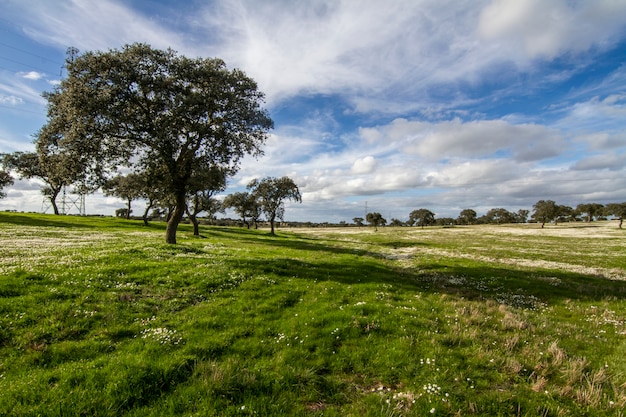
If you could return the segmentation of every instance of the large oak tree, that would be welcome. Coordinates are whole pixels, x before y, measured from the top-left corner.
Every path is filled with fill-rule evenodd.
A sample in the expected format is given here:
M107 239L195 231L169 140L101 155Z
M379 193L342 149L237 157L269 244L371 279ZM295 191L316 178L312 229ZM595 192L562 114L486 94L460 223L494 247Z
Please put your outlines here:
M237 69L229 70L221 59L189 58L179 55L173 50L156 50L145 44L131 44L121 49L104 52L88 52L67 63L68 77L52 92L47 94L49 125L63 134L58 144L81 156L91 176L99 177L116 170L120 165L133 166L135 171L150 172L164 172L162 188L174 198L175 208L167 224L166 243L176 243L176 230L186 210L186 199L189 194L195 168L217 166L235 173L242 157L248 154L260 155L269 130L274 126L268 114L261 106L264 96L253 80Z

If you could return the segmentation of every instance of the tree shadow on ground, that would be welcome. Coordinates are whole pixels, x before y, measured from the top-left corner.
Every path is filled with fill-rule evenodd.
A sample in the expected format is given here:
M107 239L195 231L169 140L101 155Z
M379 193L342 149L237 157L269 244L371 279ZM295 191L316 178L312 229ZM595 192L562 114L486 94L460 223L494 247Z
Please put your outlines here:
M471 299L516 300L512 295L518 294L517 299L532 297L549 302L568 299L598 301L609 297L626 298L626 281L612 280L605 277L551 269L489 265L466 266L457 264L455 259L444 262L422 264L407 257L410 265L390 257L388 253L357 248L346 248L344 240L321 239L299 235L264 235L252 230L227 228L218 230L211 229L212 234L253 243L288 249L291 253L287 256L255 258L239 258L233 261L233 267L247 269L252 273L272 274L283 277L295 277L320 281L333 281L344 284L353 285L373 283L388 284L411 291L443 292ZM400 248L431 245L426 243L398 241L372 243L378 247ZM310 252L317 252L321 256L312 258ZM304 252L302 258L298 259L298 251Z
M73 229L105 229L109 228L120 229L129 229L138 230L139 228L161 230L165 230L166 224L159 222L152 222L147 226L144 225L142 220L132 219L124 219L101 216L84 216L64 215L42 214L23 214L0 212L0 224L3 223L21 226L36 227L53 227Z
M326 252L330 254L348 254L358 256L367 256L377 258L383 258L385 254L360 248L351 248L345 247L345 241L324 238L323 241L319 239L298 235L277 235L263 234L258 231L254 231L246 229L211 229L208 234L218 237L224 237L253 244L260 244L297 251ZM330 244L337 241L337 245Z
M568 272L537 269L511 269L504 267L479 266L475 267L450 266L445 263L417 265L413 267L404 267L391 260L385 260L376 256L343 257L331 260L323 256L309 261L305 261L288 257L266 258L240 258L231 260L233 268L246 270L251 274L265 274L288 278L308 279L316 282L331 281L347 285L386 284L398 289L416 292L444 293L472 300L494 300L502 304L524 307L535 302L552 303L561 300L598 301L610 298L626 299L626 282ZM315 250L323 250L320 246Z

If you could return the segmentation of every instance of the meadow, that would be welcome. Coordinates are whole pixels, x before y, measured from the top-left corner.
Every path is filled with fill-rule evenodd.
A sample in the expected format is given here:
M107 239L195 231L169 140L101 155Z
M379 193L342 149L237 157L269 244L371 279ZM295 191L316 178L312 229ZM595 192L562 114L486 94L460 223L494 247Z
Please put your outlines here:
M372 228L278 229L276 237L263 230L204 226L195 238L189 225L181 225L177 245L164 244L164 224L105 218L0 213L0 416L358 416L624 416L626 400L626 234L614 221L551 225L521 225L408 228Z

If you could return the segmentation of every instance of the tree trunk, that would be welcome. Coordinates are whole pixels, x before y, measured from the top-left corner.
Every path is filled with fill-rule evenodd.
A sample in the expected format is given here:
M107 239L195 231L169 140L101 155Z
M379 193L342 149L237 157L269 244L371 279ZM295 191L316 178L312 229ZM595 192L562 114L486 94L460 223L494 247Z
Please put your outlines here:
M130 219L131 207L131 201L129 198L127 202L127 206L126 219L128 220Z
M150 200L147 205L142 217L143 219L144 225L146 226L150 225L148 223L148 214L150 209L152 208L153 202Z
M186 212L193 225L193 235L195 236L199 236L199 224L197 218L197 214L199 213L195 207L193 213L190 211L188 206L186 204Z
M190 217L190 218L193 224L193 235L195 236L199 236L199 224L197 218L194 216Z
M619 229L622 229L623 217L624 216L620 216L619 219Z
M171 244L176 244L176 238L177 228L183 217L185 210L186 205L185 196L184 192L176 196L176 205L168 221L166 229L166 243Z
M275 234L274 228L275 216L271 216L269 220L270 222L271 230L270 234L272 235L276 235Z
M61 191L61 187L60 186L57 190L53 187L51 187L51 194L49 197L53 210L55 215L60 215L58 207L56 203L56 199Z
M56 198L54 197L50 197L50 201L55 215L59 215L59 211L56 202Z

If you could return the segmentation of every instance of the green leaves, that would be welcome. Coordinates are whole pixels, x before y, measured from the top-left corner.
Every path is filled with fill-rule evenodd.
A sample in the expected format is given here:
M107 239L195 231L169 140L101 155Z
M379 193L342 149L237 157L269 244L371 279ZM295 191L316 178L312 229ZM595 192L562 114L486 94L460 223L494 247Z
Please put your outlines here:
M166 237L169 243L176 243L176 229L185 209L185 196L207 189L192 182L203 176L202 172L218 167L228 176L237 171L241 158L247 154L260 155L269 130L274 126L267 112L261 108L263 97L255 82L239 70L229 70L221 59L189 58L179 55L173 50L156 50L145 44L136 43L117 50L86 53L67 63L68 76L53 92L46 95L49 102L49 125L59 136L58 144L70 154L79 155L87 176L98 180L117 170L119 165L131 166L136 171L159 174L163 189L177 203Z

